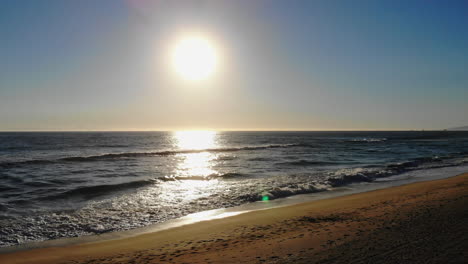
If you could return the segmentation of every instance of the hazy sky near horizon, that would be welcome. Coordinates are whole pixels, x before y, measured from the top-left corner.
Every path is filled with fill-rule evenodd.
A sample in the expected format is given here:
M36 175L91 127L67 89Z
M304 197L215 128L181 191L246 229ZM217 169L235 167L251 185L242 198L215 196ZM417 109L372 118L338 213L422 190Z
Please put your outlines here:
M88 0L72 1L50 0L0 0L0 130L173 130L196 129L324 130L347 129L440 129L468 124L468 1L395 0L325 1L238 1ZM183 81L170 70L168 54L178 38L191 32L201 32L211 40L219 55L219 66L210 78L200 81Z

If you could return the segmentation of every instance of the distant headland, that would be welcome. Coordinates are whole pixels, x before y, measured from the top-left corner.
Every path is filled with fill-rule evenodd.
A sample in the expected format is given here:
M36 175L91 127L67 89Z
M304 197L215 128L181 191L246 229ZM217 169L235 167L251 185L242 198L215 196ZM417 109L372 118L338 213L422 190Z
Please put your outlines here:
M461 127L456 127L447 129L447 130L454 131L468 131L468 126L463 126Z

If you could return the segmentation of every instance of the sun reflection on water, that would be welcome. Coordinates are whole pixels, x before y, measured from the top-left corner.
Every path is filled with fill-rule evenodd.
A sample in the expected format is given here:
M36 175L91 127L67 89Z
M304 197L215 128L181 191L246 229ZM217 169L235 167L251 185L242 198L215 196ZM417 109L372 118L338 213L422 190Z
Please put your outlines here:
M213 176L217 175L217 171L212 168L215 166L216 155L207 151L203 151L198 153L187 153L179 154L180 161L177 165L175 172L175 177L178 179L187 179L200 180L209 179ZM217 146L217 133L213 131L179 131L174 133L174 140L178 148L182 150L206 150L218 147Z
M216 157L212 154L207 152L200 153L181 154L183 160L178 164L176 171L176 175L179 177L185 177L189 179L198 179L201 177L207 178L210 176L216 175L217 171L212 169L213 161Z
M197 150L213 148L217 146L216 142L217 134L215 131L178 131L174 133L174 138L178 147L185 150L190 149Z

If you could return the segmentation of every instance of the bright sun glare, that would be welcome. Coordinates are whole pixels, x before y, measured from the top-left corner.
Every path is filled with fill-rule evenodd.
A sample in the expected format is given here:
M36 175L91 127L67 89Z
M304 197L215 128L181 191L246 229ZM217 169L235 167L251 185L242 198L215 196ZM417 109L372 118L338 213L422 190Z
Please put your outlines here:
M175 71L183 78L187 80L202 80L211 76L216 69L218 58L216 51L212 43L207 39L200 36L190 36L181 39L175 46L172 56L172 61Z

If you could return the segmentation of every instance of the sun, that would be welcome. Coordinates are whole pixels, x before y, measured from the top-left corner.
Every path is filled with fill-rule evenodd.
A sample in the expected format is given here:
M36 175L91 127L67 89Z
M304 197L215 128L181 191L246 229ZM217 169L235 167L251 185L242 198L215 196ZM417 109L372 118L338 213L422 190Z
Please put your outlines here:
M218 56L215 47L208 39L201 36L187 36L187 37L180 39L178 43L176 44L172 54L172 62L174 69L183 79L190 80L203 80L208 78L215 72L218 61Z

